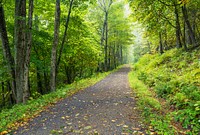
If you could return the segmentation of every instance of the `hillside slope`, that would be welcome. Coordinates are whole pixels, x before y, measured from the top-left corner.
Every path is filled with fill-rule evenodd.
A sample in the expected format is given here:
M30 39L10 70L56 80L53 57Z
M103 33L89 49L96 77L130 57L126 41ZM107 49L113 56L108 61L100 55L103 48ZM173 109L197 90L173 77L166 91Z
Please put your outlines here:
M181 50L175 49L168 51L161 55L159 54L147 54L142 57L136 64L134 64L132 72L129 75L131 86L137 94L139 98L138 102L140 107L143 108L143 115L149 116L146 117L147 121L151 120L151 124L154 128L159 134L168 133L196 134L200 133L199 128L200 130L200 50L198 49L192 52L185 52Z

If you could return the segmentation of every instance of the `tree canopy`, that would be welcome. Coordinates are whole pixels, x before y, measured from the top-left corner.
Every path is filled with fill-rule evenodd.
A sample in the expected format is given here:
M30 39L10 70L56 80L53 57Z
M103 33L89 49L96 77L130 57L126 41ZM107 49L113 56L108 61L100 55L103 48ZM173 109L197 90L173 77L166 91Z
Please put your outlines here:
M122 64L127 62L128 55L126 53L132 40L131 25L129 18L125 16L124 10L126 2L120 1L105 0L91 1L87 0L81 1L73 0L67 1L59 0L53 1L35 0L23 1L25 0L7 1L1 0L0 2L1 10L0 15L2 21L0 27L1 41L1 52L2 50L0 65L1 63L1 99L2 107L12 105L16 103L25 102L31 98L36 98L41 95L48 93L63 85L64 83L69 84L79 79L91 76L96 73L111 70Z

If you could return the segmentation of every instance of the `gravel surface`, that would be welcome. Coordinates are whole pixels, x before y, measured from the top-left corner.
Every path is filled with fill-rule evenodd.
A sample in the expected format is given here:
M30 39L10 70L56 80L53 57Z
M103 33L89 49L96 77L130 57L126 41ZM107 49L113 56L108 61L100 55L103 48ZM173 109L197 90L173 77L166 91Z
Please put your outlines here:
M51 107L47 110L43 112L37 117L30 121L28 125L19 128L14 134L21 135L48 135L52 134L73 135L77 135L81 134L88 135L114 135L145 134L143 126L139 121L139 116L137 111L135 108L135 101L128 82L128 73L131 69L127 66L120 69L116 72L111 74L101 81L92 86L85 89L86 90L81 91L74 95L56 103L55 106Z

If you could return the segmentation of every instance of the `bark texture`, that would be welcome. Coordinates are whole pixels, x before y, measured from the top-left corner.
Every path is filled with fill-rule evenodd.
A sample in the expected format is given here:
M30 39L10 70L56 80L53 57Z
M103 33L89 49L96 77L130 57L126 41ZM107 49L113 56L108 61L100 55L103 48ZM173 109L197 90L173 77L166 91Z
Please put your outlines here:
M57 71L55 72L58 72L58 70L60 62L61 59L64 46L67 36L67 32L69 24L71 12L72 10L74 0L70 0L69 10L68 11L68 15L66 20L65 27L64 35L62 39L61 47L60 48L57 62L56 69Z
M0 3L0 35L2 42L2 44L3 54L6 61L7 62L10 73L10 74L12 77L12 92L15 99L16 99L16 89L15 74L15 70L14 59L11 53L11 49L10 49L8 37L7 32L5 18L4 11L2 3Z
M108 71L109 66L108 59L108 18L109 10L113 2L114 1L110 0L108 2L104 0L99 0L100 8L103 10L104 14L104 20L102 30L101 40L101 44L99 45L104 46L104 66L104 71ZM105 45L104 45L104 41L105 41Z
M175 6L175 11L176 25L176 44L177 48L181 48L182 46L181 40L181 36L180 23L178 10L175 2L174 6L175 4L174 8Z
M30 56L32 44L32 28L33 12L34 5L33 3L34 1L33 0L29 0L29 7L28 22L28 26L27 41L26 53L24 66L24 81L25 79L24 85L25 85L24 87L23 102L25 102L29 99L30 95L29 85L28 81L29 83L29 70L30 60Z
M57 48L59 41L59 37L60 21L60 0L56 0L55 15L54 31L54 39L52 48L51 59L51 74L50 85L51 91L55 91L56 87L56 60Z
M17 99L17 103L19 103L23 102L23 93L25 89L25 85L24 70L25 57L26 51L26 0L15 0L15 36L14 34L15 42L15 51L16 49L15 56L15 64L16 82Z
M190 23L187 11L186 5L185 4L182 8L182 11L185 23L186 23L189 33L189 35L191 39L193 46L197 46L196 39L195 38L195 34L193 30L192 29L191 23Z

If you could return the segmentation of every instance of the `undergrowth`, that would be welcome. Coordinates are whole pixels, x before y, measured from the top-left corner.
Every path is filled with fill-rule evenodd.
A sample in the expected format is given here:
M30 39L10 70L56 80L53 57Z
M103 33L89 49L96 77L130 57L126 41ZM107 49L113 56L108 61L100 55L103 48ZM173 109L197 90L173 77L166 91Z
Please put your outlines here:
M129 76L131 86L139 96L140 100L138 102L140 107L143 108L143 112L144 116L147 116L147 121L151 121L150 123L154 128L158 134L174 134L178 133L187 134L200 134L200 70L200 51L196 50L192 52L185 52L182 50L174 49L169 51L168 51L161 55L159 54L147 54L140 58L140 59L137 63L133 65L133 70ZM181 127L174 126L176 122L180 123ZM160 101L160 104L157 102ZM156 100L161 99L163 100Z
M111 73L112 72L108 72L104 73L100 73L90 78L84 79L78 81L73 83L74 84L67 85L49 94L44 95L36 99L29 100L26 104L18 104L14 106L10 109L5 109L0 112L0 134L5 134L15 129L20 126L23 126L29 120L33 118L39 114L39 113L57 102L63 98L67 97L83 89L92 85L106 77L107 75Z

